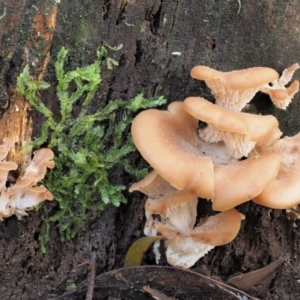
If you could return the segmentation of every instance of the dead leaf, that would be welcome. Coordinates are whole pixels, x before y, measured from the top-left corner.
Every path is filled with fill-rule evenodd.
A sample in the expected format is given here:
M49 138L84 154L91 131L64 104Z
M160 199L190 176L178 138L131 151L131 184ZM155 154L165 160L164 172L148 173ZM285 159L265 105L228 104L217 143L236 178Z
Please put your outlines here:
M142 260L144 254L148 249L154 242L162 239L164 237L160 236L153 236L151 237L144 237L138 240L131 245L126 254L124 263L124 267L131 267L138 266L141 264Z

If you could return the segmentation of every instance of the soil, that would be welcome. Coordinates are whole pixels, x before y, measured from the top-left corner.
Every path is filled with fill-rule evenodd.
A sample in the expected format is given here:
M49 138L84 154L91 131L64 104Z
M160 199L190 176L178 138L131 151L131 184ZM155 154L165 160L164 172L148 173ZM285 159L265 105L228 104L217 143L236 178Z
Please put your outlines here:
M115 46L123 43L123 48L112 55L120 64L112 71L104 70L102 84L95 98L95 108L102 106L109 101L116 98L129 99L142 91L147 96L164 95L170 102L194 95L200 95L212 101L210 92L203 83L189 78L189 71L194 65L201 64L226 71L254 66L270 66L279 72L299 60L299 48L300 2L291 0L231 0L225 1L137 0L75 0L69 1L12 0L0 2L0 103L3 114L16 102L15 79L26 63L31 65L36 75L55 85L53 62L58 51L63 46L70 49L70 57L67 67L71 69L93 62L97 48L104 43ZM0 299L55 299L72 288L83 286L88 277L91 253L96 253L96 276L122 267L127 249L134 241L143 236L142 230L145 219L143 209L145 199L141 194L124 192L129 203L118 208L109 206L93 221L71 241L62 242L54 223L50 230L51 239L48 245L46 254L41 253L38 240L42 221L43 209L30 212L29 216L20 221L13 217L0 223ZM280 257L286 257L285 262L248 291L248 294L259 299L300 299L300 246L299 221L289 219L285 211L268 209L250 202L237 207L246 216L238 237L228 245L213 249L191 269L196 272L225 283L234 275L243 274L266 266ZM293 135L300 131L300 93L286 111L275 109L266 95L258 95L250 105L249 110L264 114L272 113L279 118L281 130L287 135ZM43 94L43 102L55 112L59 109L54 89ZM212 214L210 203L201 199L198 206L199 218ZM33 136L38 136L43 120L36 112L31 112L34 121ZM114 170L112 176L122 179L122 184L129 186L134 182L134 178ZM86 286L64 299L85 299ZM142 265L155 265L152 252L148 251ZM136 152L131 158L141 165L145 164ZM45 207L50 211L55 208L55 203L46 203ZM101 280L96 280L96 288L101 285ZM54 17L53 8L56 4L57 10ZM168 265L163 258L160 265ZM10 130L1 128L2 134ZM50 14L56 20L48 20ZM300 76L297 72L295 78Z

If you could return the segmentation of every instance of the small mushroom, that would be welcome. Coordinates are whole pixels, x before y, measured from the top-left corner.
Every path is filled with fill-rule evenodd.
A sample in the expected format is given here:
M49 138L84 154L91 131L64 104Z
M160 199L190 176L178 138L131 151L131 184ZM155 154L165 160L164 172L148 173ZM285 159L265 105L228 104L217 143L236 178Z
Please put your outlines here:
M0 192L5 188L9 171L14 170L16 170L18 166L15 162L5 161L1 162L0 163Z
M36 185L39 181L43 179L46 174L48 168L52 169L55 165L54 161L52 160L54 157L53 151L47 148L43 148L34 152L34 156L28 167L25 170L25 171L24 175L19 177L15 185L15 187L21 188Z
M283 158L283 155L277 152L266 154L258 157L254 157L226 166L215 166L214 170L215 186L214 198L212 199L213 205L213 210L220 211L224 211L236 207L236 206L252 199L264 191L274 180L278 174L280 165ZM263 169L263 172L258 171Z
M278 141L273 145L269 147L256 147L254 151L251 154L252 156L257 155L262 155L276 152L282 154L283 158L279 168L278 176L257 196L253 198L253 201L264 206L276 209L288 209L300 204L300 187L299 183L300 179L300 133L292 137L286 137Z
M271 85L264 85L264 86L260 88L260 91L267 93L270 97L275 106L281 109L286 109L287 107L290 103L294 95L298 92L299 88L299 82L300 81L296 80L287 88L285 88L285 86L292 78L294 72L299 68L299 64L294 64L289 68L283 71L282 76L277 80L271 83Z
M293 83L290 88L286 89L284 85L290 80L295 70L299 68L299 64L295 64L288 69L285 70L280 78L278 73L274 69L263 67L258 67L228 72L221 72L205 66L196 66L191 71L191 77L205 81L215 98L216 104L232 111L241 111L244 107L254 96L258 91L262 91L268 93L275 105L284 106L288 105L288 104L295 93L298 89L297 87L298 83ZM285 91L285 95L280 95L278 102L278 96L276 91ZM273 87L269 86L269 83L272 83Z
M214 193L213 170L213 163L211 157L202 154L200 140L197 134L197 130L198 120L185 111L181 102L173 102L168 107L168 111L161 111L152 109L141 112L134 120L132 124L132 134L135 145L144 158L162 178L172 186L178 190L185 190L200 197L207 198L212 198Z
M138 182L133 184L129 189L129 192L138 191L139 191L145 194L151 198L157 199L158 198L162 197L162 195L167 195L172 193L176 191L177 190L173 187L166 181L154 170L148 174L144 179Z
M15 206L15 210L14 214L16 215L18 219L20 219L24 216L25 216L29 215L25 211L31 210L37 205L42 202L46 200L53 200L53 196L51 192L47 190L46 186L40 185L42 186L33 187L21 188L11 187L14 192L12 196L12 202L13 200Z
M253 149L256 143L268 139L268 143L271 143L270 136L276 138L282 134L278 128L279 124L277 120L274 116L270 115L265 116L239 112L230 111L199 97L189 97L184 100L183 105L185 110L199 120L206 122L208 125L204 128L199 130L199 135L202 140L211 143L218 142L223 140L230 154L236 158L240 158L244 156L248 156L249 152Z
M159 175L156 171L152 171L147 177L139 182L132 185L129 191L132 192L136 190L140 191L149 196L145 204L146 219L147 219L144 229L145 236L154 236L158 233L155 227L155 220L152 215L155 214L160 214L161 221L165 224L169 224L185 233L189 228L194 226L196 219L197 196L186 191L185 190L181 191L175 189Z
M3 220L3 218L7 218L13 215L15 211L15 207L14 202L12 199L12 196L14 193L13 189L9 188L3 188L0 194L0 220Z
M3 144L0 145L0 161L3 161L6 157L9 151L13 145L14 144L14 140L11 138L6 137L4 138L3 139Z
M203 220L194 228L190 228L186 234L182 233L175 228L172 229L172 226L164 226L163 224L157 223L157 231L161 233L167 240L166 244L167 244L166 256L168 261L171 265L184 268L188 268L194 265L197 260L205 255L205 254L216 246L224 245L232 241L240 231L241 221L245 217L234 209L229 210L207 218Z

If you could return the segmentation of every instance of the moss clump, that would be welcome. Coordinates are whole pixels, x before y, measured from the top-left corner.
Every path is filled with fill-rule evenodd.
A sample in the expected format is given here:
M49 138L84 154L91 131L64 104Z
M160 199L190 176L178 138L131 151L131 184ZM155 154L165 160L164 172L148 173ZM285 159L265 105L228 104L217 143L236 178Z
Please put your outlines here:
M49 217L45 218L44 231L49 233L49 221L55 222L58 226L63 240L73 238L79 230L83 228L88 220L94 217L109 204L117 206L127 201L122 192L126 186L111 183L110 172L113 167L120 166L128 173L138 177L144 176L145 171L137 171L135 167L128 162L127 155L135 150L132 140L126 129L131 122L134 114L137 110L163 105L167 101L162 97L155 99L146 99L141 93L129 101L115 100L93 113L88 112L95 94L101 81L101 69L108 53L104 46L97 53L97 58L93 64L70 71L64 71L64 64L68 51L63 48L59 51L55 65L57 81L56 91L60 104L60 117L59 121L54 120L53 114L39 99L38 90L51 87L48 83L34 80L29 73L29 69L27 65L17 79L17 91L24 96L35 109L45 116L45 122L42 127L41 136L32 142L31 147L36 148L46 145L56 153L55 160L56 165L43 182L54 195L59 204L59 209ZM81 107L80 111L74 116L73 108L76 104ZM42 236L42 246L47 241L47 234ZM71 92L70 85L77 87Z

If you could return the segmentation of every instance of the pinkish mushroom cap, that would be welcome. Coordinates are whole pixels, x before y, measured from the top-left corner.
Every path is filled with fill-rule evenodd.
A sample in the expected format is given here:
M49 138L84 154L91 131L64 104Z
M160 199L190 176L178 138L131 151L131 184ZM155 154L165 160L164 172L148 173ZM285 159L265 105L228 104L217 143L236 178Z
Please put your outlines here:
M263 67L256 67L247 69L228 72L221 72L205 66L196 66L191 71L191 77L201 80L204 80L212 92L216 100L216 104L232 111L241 111L244 107L254 96L259 91L261 91L269 94L274 104L280 108L286 108L292 98L299 88L299 84L296 80L289 88L284 87L291 79L294 72L299 68L299 64L295 64L283 71L282 75L279 79L279 75L274 69ZM269 83L273 83L270 87Z
M279 125L277 120L274 116L270 115L265 116L239 112L230 111L199 97L189 97L184 100L183 105L185 110L196 118L207 123L207 127L199 130L199 134L200 138L207 142L212 143L217 142L221 140L225 143L228 150L231 155L236 158L240 158L244 156L248 156L249 153L254 147L257 142L263 141L271 136L277 138L281 133L278 127Z
M42 186L24 188L20 188L12 187L14 194L12 197L12 199L15 205L15 212L14 212L18 219L21 219L22 217L27 215L26 211L31 210L37 205L42 202L46 200L53 200L53 196L51 192L47 190L46 186L40 185Z
M13 145L14 144L14 140L11 138L5 137L4 139L3 137L3 142L0 146L0 161L4 160L6 157L9 151Z
M7 218L13 215L15 210L15 205L13 200L12 199L12 195L14 195L14 193L13 189L9 188L5 189L2 190L0 196L0 220L4 219L2 218Z
M184 268L188 268L194 265L197 260L205 255L205 254L216 246L224 245L230 242L235 238L239 231L241 226L241 221L245 217L234 209L229 210L207 218L203 220L194 228L190 228L186 234L182 234L179 230L169 225L164 225L158 221L156 225L157 231L161 233L167 240L167 248L166 252L167 260L171 265Z
M205 66L196 66L191 71L191 77L201 80L204 80L210 89L216 100L216 104L232 111L241 111L244 106L250 101L259 90L261 86L270 82L273 82L278 79L279 75L276 71L270 68L258 67L228 72L221 72Z
M34 152L34 156L28 167L25 170L25 171L24 175L19 177L16 184L15 185L16 187L21 188L30 186L34 186L38 182L43 179L46 174L47 170L47 168L52 168L56 165L55 164L53 160L54 156L53 152L49 149L47 148L43 148Z
M197 129L198 121L184 110L182 102L174 102L168 106L168 111L161 111L152 109L141 112L134 120L132 124L132 134L135 145L144 158L164 180L170 183L170 185L179 190L185 190L199 197L208 198L212 198L214 189L213 176L213 166L212 159L201 152L201 147L197 133Z
M281 153L283 159L280 165L278 174L274 180L257 196L253 198L253 201L264 206L276 209L288 209L300 204L300 184L299 186L300 178L300 132L298 134L292 137L286 137L280 140L275 144L269 147L258 147L253 151L252 155L263 155L276 152Z

